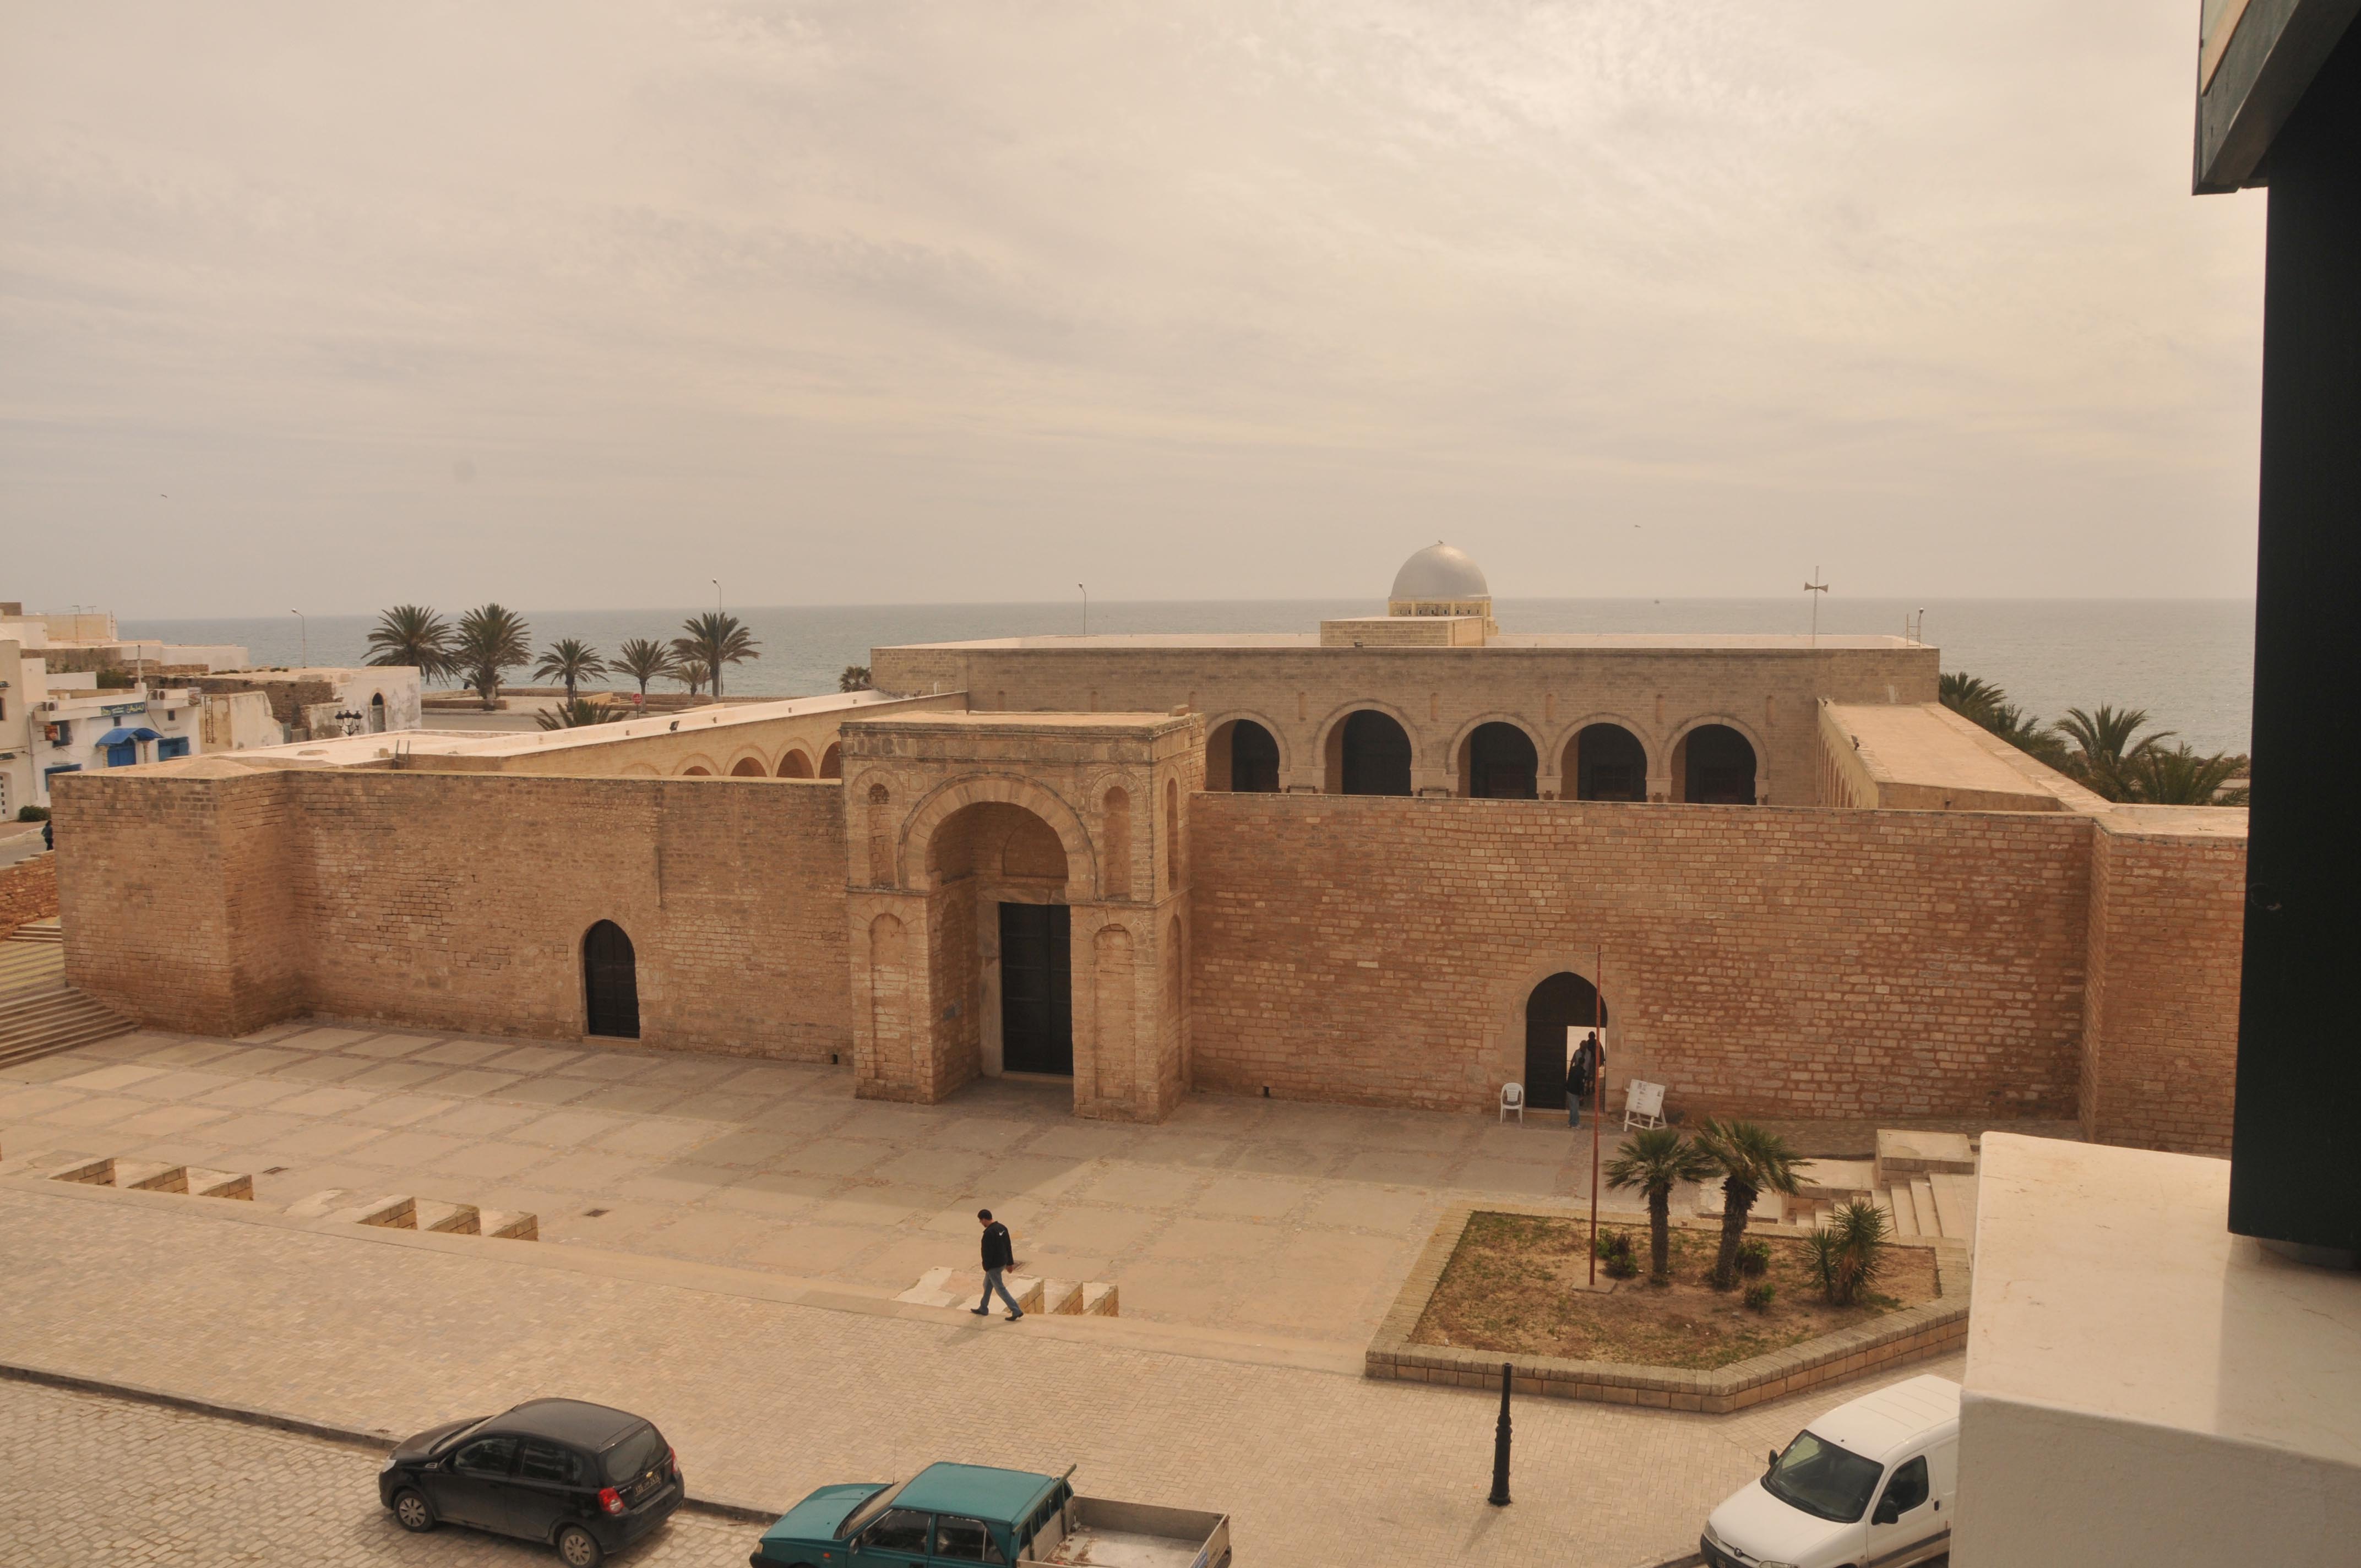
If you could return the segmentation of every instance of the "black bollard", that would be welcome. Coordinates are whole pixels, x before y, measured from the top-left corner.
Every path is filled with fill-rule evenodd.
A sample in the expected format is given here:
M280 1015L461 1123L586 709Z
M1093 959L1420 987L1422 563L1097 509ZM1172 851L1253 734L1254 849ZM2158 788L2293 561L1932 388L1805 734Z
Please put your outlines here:
M1501 1403L1497 1425L1492 1486L1488 1501L1493 1506L1507 1506L1510 1501L1509 1484L1511 1435L1510 1403L1513 1375L1513 1364L1504 1363L1501 1371Z

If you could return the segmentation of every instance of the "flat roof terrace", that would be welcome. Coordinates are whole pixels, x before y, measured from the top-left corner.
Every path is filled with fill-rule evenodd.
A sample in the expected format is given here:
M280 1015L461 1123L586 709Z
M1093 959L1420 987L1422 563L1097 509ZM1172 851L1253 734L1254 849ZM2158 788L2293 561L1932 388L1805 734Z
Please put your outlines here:
M1485 650L1517 649L1620 652L1758 652L1809 653L1839 651L1897 651L1930 646L1893 635L1823 634L1817 638L1792 634L1701 632L1504 632L1489 636ZM1323 651L1320 634L1316 632L1061 634L886 645L897 649L957 650L1030 650L1082 652L1175 649ZM1341 652L1393 651L1389 649L1330 649ZM1449 651L1464 652L1473 649L1465 646Z

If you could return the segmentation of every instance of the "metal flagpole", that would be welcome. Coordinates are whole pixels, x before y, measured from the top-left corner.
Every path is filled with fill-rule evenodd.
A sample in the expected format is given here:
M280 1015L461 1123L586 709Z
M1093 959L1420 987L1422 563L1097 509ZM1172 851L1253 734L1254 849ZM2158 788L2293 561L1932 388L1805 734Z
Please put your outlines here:
M1593 1066L1593 1163L1590 1201L1589 1245L1590 1261L1589 1283L1595 1289L1597 1276L1598 1203L1599 1171L1599 1146L1602 1135L1603 1077L1605 1053L1603 1040L1603 943L1595 949L1594 976L1594 1021L1593 1040L1598 1041Z

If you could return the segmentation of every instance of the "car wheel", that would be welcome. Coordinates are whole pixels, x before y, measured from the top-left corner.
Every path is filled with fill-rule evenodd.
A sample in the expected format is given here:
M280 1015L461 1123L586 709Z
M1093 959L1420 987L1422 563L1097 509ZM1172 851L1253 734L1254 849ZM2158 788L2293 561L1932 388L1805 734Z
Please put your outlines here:
M420 1532L433 1530L437 1522L430 1507L422 1494L414 1489L405 1488L396 1493L392 1502L392 1510L398 1522L406 1530Z
M595 1538L580 1527L569 1525L559 1532L555 1543L561 1560L570 1568L597 1568L603 1559L604 1552Z

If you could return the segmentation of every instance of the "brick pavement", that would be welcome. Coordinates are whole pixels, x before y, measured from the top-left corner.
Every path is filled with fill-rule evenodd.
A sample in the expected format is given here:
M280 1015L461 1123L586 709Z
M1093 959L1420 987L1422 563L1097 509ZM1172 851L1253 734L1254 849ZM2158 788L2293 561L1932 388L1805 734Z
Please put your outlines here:
M0 1380L0 1429L8 1432L9 1479L0 1489L0 1536L8 1562L32 1568L90 1564L172 1564L176 1568L539 1568L555 1560L545 1548L451 1527L421 1536L402 1531L376 1498L377 1457L355 1448L148 1405ZM633 1568L685 1568L743 1563L761 1530L690 1515L679 1515L615 1563Z
M1759 1469L1761 1454L1817 1410L1867 1383L1721 1419L1527 1399L1517 1408L1517 1505L1485 1507L1494 1404L1485 1396L1090 1343L1087 1332L817 1309L732 1291L732 1271L677 1266L678 1282L588 1267L598 1255L496 1242L308 1230L242 1205L80 1190L0 1179L0 1358L393 1432L542 1393L565 1392L642 1411L665 1428L702 1491L784 1503L827 1481L897 1475L939 1455L1043 1469L1077 1462L1083 1490L1233 1512L1242 1563L1529 1562L1620 1568L1685 1550L1705 1510ZM1958 1359L1909 1369L1960 1375Z

